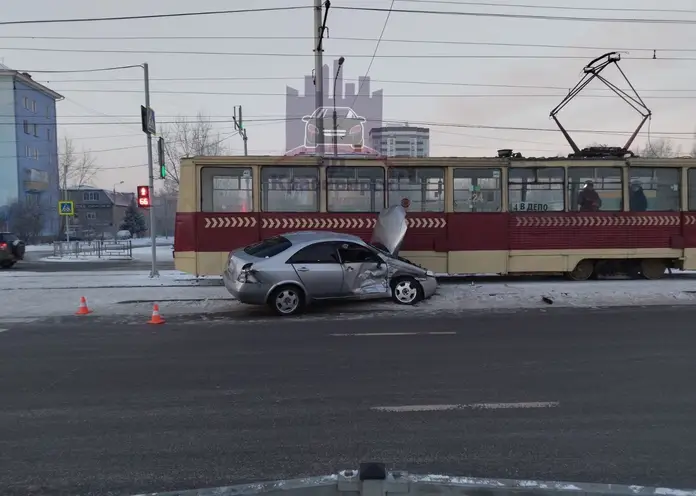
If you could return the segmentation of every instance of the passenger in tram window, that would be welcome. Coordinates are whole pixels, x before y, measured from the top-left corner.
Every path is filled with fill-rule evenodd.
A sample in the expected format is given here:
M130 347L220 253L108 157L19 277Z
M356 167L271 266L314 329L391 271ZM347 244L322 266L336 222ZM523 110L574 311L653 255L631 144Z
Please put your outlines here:
M577 201L580 212L594 212L599 211L602 205L601 199L598 193L594 188L594 183L590 180L586 180L583 189L578 194Z
M643 190L642 185L638 182L631 183L630 204L630 210L634 212L645 212L648 206L648 202L645 194Z

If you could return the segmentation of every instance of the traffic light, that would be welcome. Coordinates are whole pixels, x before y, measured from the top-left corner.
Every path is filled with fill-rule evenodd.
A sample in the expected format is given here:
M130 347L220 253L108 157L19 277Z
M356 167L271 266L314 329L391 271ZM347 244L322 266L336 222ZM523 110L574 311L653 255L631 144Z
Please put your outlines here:
M143 208L148 208L151 206L150 191L149 186L138 186L137 191L137 195L138 207Z
M165 162L164 140L161 136L158 140L158 162L160 173L160 179L166 179L167 173Z

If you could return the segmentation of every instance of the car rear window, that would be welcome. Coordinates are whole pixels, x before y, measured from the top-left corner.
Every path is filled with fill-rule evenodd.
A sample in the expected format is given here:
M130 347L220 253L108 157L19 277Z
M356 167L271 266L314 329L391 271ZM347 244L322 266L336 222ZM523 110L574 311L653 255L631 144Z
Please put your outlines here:
M260 258L267 258L275 256L290 248L292 244L288 239L282 236L275 236L244 248L244 253Z
M0 235L0 240L1 240L8 243L12 243L20 239L15 235L11 233L3 233L1 234Z

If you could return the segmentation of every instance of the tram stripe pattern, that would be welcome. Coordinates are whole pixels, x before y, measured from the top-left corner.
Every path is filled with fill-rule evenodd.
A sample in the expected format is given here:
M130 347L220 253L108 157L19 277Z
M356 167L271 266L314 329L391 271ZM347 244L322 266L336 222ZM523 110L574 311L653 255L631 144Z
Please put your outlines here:
M653 226L657 227L670 226L677 226L681 225L681 219L677 216L651 216L629 217L575 217L521 216L515 218L515 227L607 227L630 226ZM685 225L696 224L696 217L690 216L685 217Z
M260 226L264 229L374 229L376 222L376 218L335 218L313 217L274 217L261 219ZM257 218L247 216L245 217L204 217L204 229L235 228L252 228L257 226ZM409 228L432 229L441 229L447 226L446 218L407 218Z

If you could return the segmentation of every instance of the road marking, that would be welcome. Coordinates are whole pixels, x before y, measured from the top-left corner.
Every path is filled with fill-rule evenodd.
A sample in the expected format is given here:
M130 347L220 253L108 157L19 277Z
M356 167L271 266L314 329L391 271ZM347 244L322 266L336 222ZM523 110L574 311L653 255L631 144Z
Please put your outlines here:
M0 328L0 333L8 331L9 329Z
M337 337L360 336L358 337L371 336L403 336L426 335L456 335L456 331L449 331L445 332L392 332L370 333L336 333L330 334L330 336Z
M372 407L370 410L386 412L420 412L443 411L471 409L493 410L500 409L524 409L553 408L559 406L559 402L520 402L516 403L483 403L461 404L406 405L402 406L384 406Z

